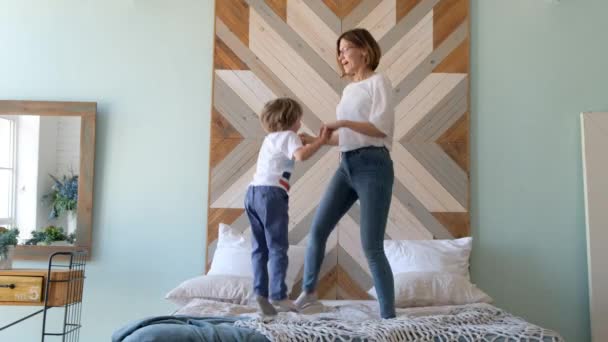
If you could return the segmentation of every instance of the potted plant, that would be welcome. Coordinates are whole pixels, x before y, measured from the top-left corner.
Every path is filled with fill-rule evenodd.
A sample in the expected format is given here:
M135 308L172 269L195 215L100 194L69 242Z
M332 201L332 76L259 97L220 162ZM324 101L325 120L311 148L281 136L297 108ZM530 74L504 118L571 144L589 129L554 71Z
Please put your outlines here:
M62 227L57 227L52 225L48 226L42 230L32 231L32 237L25 242L26 245L46 245L61 246L70 245L75 242L75 233L68 234L66 235Z
M16 228L8 229L4 227L0 227L0 269L12 269L12 264L14 249L18 242L19 230Z
M76 229L76 212L78 200L78 175L63 176L61 180L52 175L48 175L53 179L54 183L51 188L50 192L43 196L43 199L50 205L51 209L48 217L52 219L57 219L65 213L67 216L67 233L74 233Z

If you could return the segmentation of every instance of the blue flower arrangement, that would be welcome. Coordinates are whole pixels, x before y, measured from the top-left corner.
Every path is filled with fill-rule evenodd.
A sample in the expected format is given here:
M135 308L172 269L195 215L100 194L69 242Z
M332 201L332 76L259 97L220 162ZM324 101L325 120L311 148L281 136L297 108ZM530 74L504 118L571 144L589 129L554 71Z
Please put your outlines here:
M78 199L78 175L64 176L61 181L56 177L52 175L48 175L53 179L54 183L51 188L50 192L43 196L43 199L50 205L51 209L48 217L54 219L60 217L64 212L76 210Z

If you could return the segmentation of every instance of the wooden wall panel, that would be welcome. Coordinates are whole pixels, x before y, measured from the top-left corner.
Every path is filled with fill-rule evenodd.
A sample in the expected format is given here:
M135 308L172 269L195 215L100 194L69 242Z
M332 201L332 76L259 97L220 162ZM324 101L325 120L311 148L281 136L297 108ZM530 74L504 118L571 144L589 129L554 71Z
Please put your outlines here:
M469 200L469 0L328 0L311 2L307 0L221 0L217 4L214 83L214 107L212 112L211 160L208 244L211 253L216 240L219 222L232 223L245 230L248 223L243 210L242 199L255 166L256 153L264 134L256 121L263 102L276 96L291 96L304 105L304 130L316 132L323 123L335 119L335 108L344 86L334 62L335 39L341 32L359 26L369 29L379 41L384 55L379 70L390 78L395 88L396 125L392 157L395 163L395 184L387 231L387 239L457 238L470 235ZM318 289L322 298L368 298L366 291L373 285L359 239L359 210L356 204L338 225L328 243ZM338 162L337 148L324 148L310 161L296 166L290 194L290 243L305 244L311 219L319 199ZM290 296L295 297L300 291L300 281Z
M421 0L397 0L396 7L396 20L399 21L405 17L413 8L421 2Z
M341 19L345 17L352 12L355 8L361 4L361 2L370 1L368 0L323 0L324 4L337 15Z

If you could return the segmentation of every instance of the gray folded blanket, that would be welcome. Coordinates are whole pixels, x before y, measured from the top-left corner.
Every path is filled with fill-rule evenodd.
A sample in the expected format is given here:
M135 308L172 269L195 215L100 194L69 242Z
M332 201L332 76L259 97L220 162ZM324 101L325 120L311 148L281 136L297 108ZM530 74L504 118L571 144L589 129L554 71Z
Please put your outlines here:
M185 316L159 316L138 320L130 323L114 332L112 336L112 342L215 342L268 342L268 340L261 334L251 329L235 327L234 324L240 318L220 317L208 317L204 318Z

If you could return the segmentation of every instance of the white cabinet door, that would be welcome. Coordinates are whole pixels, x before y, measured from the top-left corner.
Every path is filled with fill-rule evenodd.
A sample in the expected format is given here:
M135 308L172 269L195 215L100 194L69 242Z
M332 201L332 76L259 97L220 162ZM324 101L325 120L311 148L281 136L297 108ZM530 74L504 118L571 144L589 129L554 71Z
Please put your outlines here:
M607 263L608 255L608 113L581 113L581 119L585 197L589 283L589 292L592 338L593 342L608 341L608 267Z

